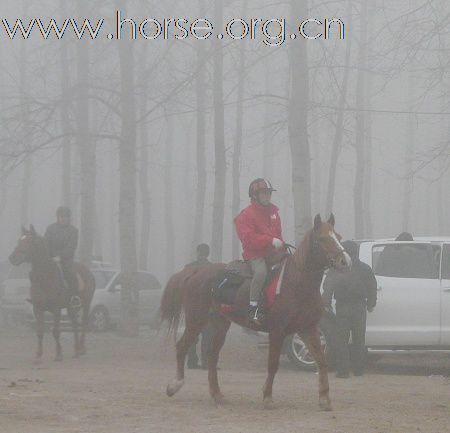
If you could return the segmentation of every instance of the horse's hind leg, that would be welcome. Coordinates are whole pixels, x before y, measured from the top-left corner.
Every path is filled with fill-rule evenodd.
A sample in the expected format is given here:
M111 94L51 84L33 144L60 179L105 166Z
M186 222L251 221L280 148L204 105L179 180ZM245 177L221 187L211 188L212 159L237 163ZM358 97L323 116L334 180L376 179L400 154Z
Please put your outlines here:
M169 397L172 397L175 393L179 391L184 384L184 370L185 358L190 347L193 344L203 328L206 320L189 321L186 316L186 326L183 335L177 343L176 346L177 372L176 379L167 386L166 392Z
M68 314L72 324L72 327L74 335L74 353L73 357L76 358L81 355L80 354L80 346L79 337L78 322L77 311L72 308L68 308Z
M265 384L263 388L263 397L264 407L268 409L272 408L273 404L272 393L274 378L278 369L281 352L284 339L284 334L279 330L269 332L269 345L268 368L268 373Z
M83 356L86 352L85 339L85 334L88 327L89 315L89 305L85 306L84 304L83 306L83 310L81 328L81 333L79 349L79 354Z
M55 340L56 346L56 350L55 361L61 361L63 360L61 344L60 343L60 327L61 311L60 309L56 309L53 313L54 322L53 325L53 336Z
M34 314L36 321L36 329L38 340L38 346L34 362L34 364L39 364L41 361L43 353L43 348L44 326L44 311L40 310L36 308L33 308Z
M308 349L308 350L313 357L317 365L319 378L319 405L321 410L329 411L332 410L329 394L328 367L325 354L321 344L320 336L318 328L312 330L301 334L301 336Z
M220 390L218 382L217 367L220 351L224 344L231 322L224 317L216 313L212 313L210 317L211 335L208 352L208 377L210 394L217 404L223 403L223 396Z

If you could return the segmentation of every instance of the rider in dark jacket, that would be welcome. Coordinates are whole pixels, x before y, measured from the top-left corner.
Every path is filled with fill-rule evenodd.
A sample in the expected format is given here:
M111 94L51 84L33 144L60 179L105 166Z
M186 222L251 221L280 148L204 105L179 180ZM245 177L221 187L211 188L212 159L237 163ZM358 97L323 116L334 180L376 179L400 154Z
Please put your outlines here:
M57 218L57 222L50 225L47 229L45 235L48 242L50 255L60 268L62 272L66 287L64 288L70 297L70 305L75 308L81 304L78 294L78 284L75 272L73 268L74 257L78 242L78 230L70 223L71 213L69 208L65 207L59 207L56 214Z
M336 301L336 329L337 333L336 344L337 377L349 377L350 361L355 375L362 375L364 366L365 350L366 310L372 312L376 304L377 298L377 282L372 270L369 266L359 260L358 245L351 240L341 243L352 259L352 267L350 271L342 273L333 270L329 271L324 282L323 300L326 309L331 309L333 294ZM352 356L350 357L349 337L352 336Z

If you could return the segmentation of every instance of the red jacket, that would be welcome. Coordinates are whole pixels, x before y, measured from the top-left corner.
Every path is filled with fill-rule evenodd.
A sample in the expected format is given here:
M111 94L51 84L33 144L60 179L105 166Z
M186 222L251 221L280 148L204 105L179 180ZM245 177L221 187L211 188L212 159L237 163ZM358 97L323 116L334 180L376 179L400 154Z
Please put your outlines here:
M241 211L239 215L234 220L236 226L237 234L242 244L243 250L243 256L244 260L250 260L256 258L266 257L273 249L272 242L273 238L282 239L281 222L278 211L278 207L272 204L268 206L264 206L253 200L250 205Z

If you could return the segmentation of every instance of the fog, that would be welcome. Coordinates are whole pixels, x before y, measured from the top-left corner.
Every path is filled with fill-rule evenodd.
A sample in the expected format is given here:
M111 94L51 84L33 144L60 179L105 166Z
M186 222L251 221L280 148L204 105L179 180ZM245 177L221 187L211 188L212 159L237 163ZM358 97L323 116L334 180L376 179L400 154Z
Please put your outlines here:
M2 19L7 19L10 31L19 17L26 27L31 20L39 18L46 29L52 17L60 27L65 19L105 21L95 41L86 32L80 41L69 24L61 40L52 32L45 41L36 23L26 41L18 30L12 41L4 22L0 29L3 66L0 72L1 109L0 152L0 261L5 261L19 238L21 224L33 224L40 234L55 218L55 209L63 203L72 208L74 224L80 229L79 258L86 262L97 256L117 267L149 269L164 283L169 275L194 257L196 243L212 243L213 259L227 261L240 256L232 247L235 212L248 204L248 184L256 177L266 177L274 184L273 201L280 209L285 240L295 244L309 227L316 213L334 212L337 230L345 239L393 237L405 229L416 235L447 235L449 207L446 191L448 178L449 94L448 53L449 4L445 1L400 0L395 2L373 1L300 2L238 1L209 2L95 1L46 1L38 2L14 1L2 7ZM185 18L190 22L206 17L223 32L224 25L215 23L223 6L223 24L234 18L287 19L287 38L278 46L266 45L260 26L254 39L233 40L230 36L201 40L193 37L146 39L138 32L136 40L131 40L131 23L123 23L121 42L116 40L116 11L140 24L146 19ZM329 38L289 38L303 19L339 18L345 26L344 39L340 39L339 24L331 24ZM266 28L274 36L281 30L276 22ZM309 35L323 27L309 22ZM146 27L147 34L157 31L154 21ZM134 253L138 257L123 261Z

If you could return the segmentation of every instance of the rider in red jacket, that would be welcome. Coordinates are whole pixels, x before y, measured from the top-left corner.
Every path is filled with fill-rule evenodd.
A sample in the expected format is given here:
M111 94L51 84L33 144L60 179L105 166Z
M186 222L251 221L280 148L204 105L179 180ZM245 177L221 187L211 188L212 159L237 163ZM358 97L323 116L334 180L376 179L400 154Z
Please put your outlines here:
M251 182L249 189L249 195L251 199L251 204L240 212L240 213L234 220L238 236L241 241L243 249L243 259L249 261L253 272L253 277L250 288L249 320L256 324L260 324L260 319L258 316L258 304L263 286L267 277L267 269L265 258L276 249L282 248L284 244L282 237L281 222L277 207L271 203L271 195L274 190L270 182L261 178L259 178Z

